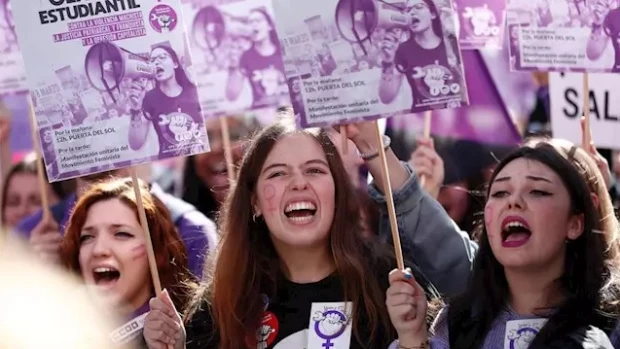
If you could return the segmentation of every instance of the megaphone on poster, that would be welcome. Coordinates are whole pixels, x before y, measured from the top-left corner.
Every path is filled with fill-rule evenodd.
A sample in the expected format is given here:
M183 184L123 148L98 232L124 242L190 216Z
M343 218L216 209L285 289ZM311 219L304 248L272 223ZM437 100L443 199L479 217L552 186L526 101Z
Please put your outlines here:
M336 10L336 25L342 37L349 42L361 44L366 41L371 39L373 32L380 28L388 30L396 28L400 28L404 31L411 25L411 18L406 9L406 1L393 2L373 0L340 0L337 5Z
M198 11L192 24L192 39L197 46L205 49L212 50L220 47L225 37L251 37L252 31L247 22L246 18L235 16L219 10L214 6L206 6Z
M86 75L91 85L97 90L107 92L112 96L112 90L118 89L123 79L148 78L153 78L155 74L155 69L151 64L148 58L132 53L110 42L102 42L92 46L87 53L85 60L85 69Z

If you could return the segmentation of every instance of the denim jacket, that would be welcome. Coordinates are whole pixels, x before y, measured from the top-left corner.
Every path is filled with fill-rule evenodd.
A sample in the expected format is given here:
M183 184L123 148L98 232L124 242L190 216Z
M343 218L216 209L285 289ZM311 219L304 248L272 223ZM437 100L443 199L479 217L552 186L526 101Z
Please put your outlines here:
M470 239L468 234L460 230L456 223L452 220L440 204L423 190L414 171L408 163L402 163L409 174L409 178L399 190L393 193L394 203L400 238L404 257L415 262L421 270L443 296L453 296L462 292L467 284L478 245ZM369 187L369 193L371 197L380 207L380 214L379 233L381 240L393 244L385 196L379 192L373 180Z

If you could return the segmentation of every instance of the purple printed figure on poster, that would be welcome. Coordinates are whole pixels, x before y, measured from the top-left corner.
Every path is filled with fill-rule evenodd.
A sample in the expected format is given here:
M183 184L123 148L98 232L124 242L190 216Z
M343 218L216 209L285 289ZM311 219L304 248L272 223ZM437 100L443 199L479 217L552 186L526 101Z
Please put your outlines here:
M289 104L287 83L285 77L281 46L277 35L270 0L248 0L202 1L187 0L184 9L190 20L190 26L193 57L196 61L194 72L203 97L201 104L206 116L215 116L242 111L276 107L283 104Z
M157 0L120 0L115 3L106 1L91 1L86 4L66 1L42 1L36 5L14 2L13 6L20 42L28 77L41 143L46 145L44 154L50 182L133 165L155 160L194 154L210 150L200 105L199 92L190 76L192 60L189 56L180 0L161 3ZM41 64L40 57L45 57L47 64Z
M596 72L620 72L620 47L618 43L620 36L620 2L616 0L509 0L507 4L507 22L511 43L511 68L515 70L533 71Z
M0 95L25 92L28 88L26 85L26 79L24 67L15 32L15 26L12 9L12 3L8 0L0 0Z
M450 0L317 0L300 3L283 0L275 0L274 5L279 36L282 40L285 66L294 108L302 126L320 126L380 118L395 114L456 107L467 105L468 99L456 29L457 18Z
M459 15L459 41L462 50L491 49L501 49L505 22L505 1L489 0L455 0L455 8Z

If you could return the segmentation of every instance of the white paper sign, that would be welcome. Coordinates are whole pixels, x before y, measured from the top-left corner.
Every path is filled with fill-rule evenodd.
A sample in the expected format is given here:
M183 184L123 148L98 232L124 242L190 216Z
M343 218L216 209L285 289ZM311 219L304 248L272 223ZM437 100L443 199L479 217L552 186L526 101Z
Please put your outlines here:
M330 303L312 303L309 329L308 334L308 342L307 349L348 349L350 346L352 327L351 313L352 309L352 302L334 302Z
M508 321L506 324L506 328L504 344L504 349L527 349L540 330L546 323L547 319L529 319L527 320L518 320Z
M617 88L620 84L620 75L610 74L589 74L590 100L590 124L593 140L597 147L616 149L620 149L620 103L616 102L620 99L620 92ZM578 121L583 114L583 74L577 73L550 73L550 82L551 121L554 138L566 139L577 144L581 144L581 129Z

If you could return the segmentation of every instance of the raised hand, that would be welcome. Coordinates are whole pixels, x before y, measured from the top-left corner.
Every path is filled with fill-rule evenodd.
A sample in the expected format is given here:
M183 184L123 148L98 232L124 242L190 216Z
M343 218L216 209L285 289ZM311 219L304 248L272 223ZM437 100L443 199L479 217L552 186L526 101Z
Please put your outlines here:
M185 348L186 333L182 320L173 303L167 291L168 290L164 290L159 297L150 299L150 311L145 319L143 335L147 344L149 349L181 349Z
M417 175L419 179L424 176L424 180L423 187L433 198L437 199L445 174L443 159L435 151L433 139L417 139L418 144L409 161Z
M390 286L386 293L386 304L391 321L398 334L400 344L405 346L419 345L427 341L428 337L426 323L427 300L424 290L415 280L409 269L403 271L395 269L390 272L389 277Z

